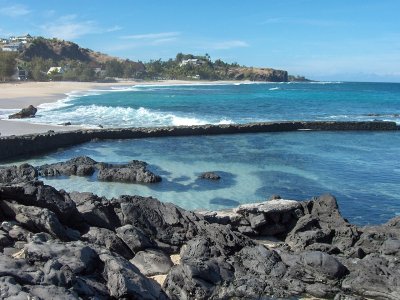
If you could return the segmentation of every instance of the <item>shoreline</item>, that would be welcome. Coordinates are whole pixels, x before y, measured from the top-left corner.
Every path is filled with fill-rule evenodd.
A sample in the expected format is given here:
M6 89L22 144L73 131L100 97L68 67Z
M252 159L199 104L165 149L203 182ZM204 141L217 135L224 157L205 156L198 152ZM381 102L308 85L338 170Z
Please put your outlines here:
M47 103L54 103L67 97L69 93L83 92L85 91L110 89L113 87L131 87L137 85L155 86L172 85L179 85L236 84L248 84L254 82L246 81L195 81L173 80L162 80L158 81L121 81L109 83L91 82L74 82L70 81L48 82L27 82L5 83L0 84L1 93L0 98L0 111L11 110L19 110L30 105L37 106ZM22 120L15 122L4 119L0 119L0 136L23 135L27 134L44 133L50 130L57 132L87 129L79 126L71 126L38 124L34 124Z

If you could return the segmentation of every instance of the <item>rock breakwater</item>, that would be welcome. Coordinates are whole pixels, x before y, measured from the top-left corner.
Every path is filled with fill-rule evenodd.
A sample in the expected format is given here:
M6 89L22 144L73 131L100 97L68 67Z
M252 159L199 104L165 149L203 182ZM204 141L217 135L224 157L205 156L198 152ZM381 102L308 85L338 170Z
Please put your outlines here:
M395 122L385 122L381 121L371 122L333 122L280 122L260 123L217 125L184 126L168 127L142 128L108 129L84 130L62 132L58 132L50 131L44 134L39 134L19 136L12 136L0 137L0 161L23 155L27 155L38 154L55 150L59 148L71 146L99 139L103 140L108 139L126 139L160 137L206 135L234 134L245 133L276 132L304 130L335 131L390 131L399 130Z
M400 253L400 216L380 226L358 227L347 222L340 214L336 200L333 196L325 195L303 202L275 198L263 203L240 206L232 210L221 212L191 212L150 197L126 196L108 199L88 193L58 191L38 180L34 167L27 164L17 167L0 168L0 287L3 298L68 299L227 299L244 298L249 299L288 298L309 295L316 297L333 299L400 299L400 277L398 257ZM173 262L170 256L178 254L181 260ZM156 282L152 276L159 276Z

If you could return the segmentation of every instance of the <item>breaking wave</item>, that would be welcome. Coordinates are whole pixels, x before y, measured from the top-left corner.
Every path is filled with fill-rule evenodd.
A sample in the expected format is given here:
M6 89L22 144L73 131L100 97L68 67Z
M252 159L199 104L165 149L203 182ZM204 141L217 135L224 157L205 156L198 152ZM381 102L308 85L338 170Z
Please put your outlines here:
M70 109L65 109L61 111L53 110L40 109L34 119L29 120L30 122L44 124L50 124L54 125L69 122L73 125L78 125L90 127L101 125L105 127L143 127L166 126L200 125L211 124L231 124L235 122L225 118L200 118L195 115L187 115L153 110L142 107L137 108L125 107L117 107L93 105L87 106L77 106Z

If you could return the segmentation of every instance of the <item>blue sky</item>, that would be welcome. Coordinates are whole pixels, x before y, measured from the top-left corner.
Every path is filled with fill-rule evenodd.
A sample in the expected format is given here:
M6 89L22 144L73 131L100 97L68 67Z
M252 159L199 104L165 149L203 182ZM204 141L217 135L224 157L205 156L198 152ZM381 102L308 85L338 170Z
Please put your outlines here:
M98 1L81 0L57 1L10 1L0 0L0 36L26 34L56 37L76 42L83 47L134 60L166 59L175 56L178 52L198 54L210 53L212 59L220 59L245 65L271 67L288 70L290 74L298 74L319 80L390 81L400 82L400 0L338 0L334 1L312 0L301 0L207 1L136 1L132 0Z

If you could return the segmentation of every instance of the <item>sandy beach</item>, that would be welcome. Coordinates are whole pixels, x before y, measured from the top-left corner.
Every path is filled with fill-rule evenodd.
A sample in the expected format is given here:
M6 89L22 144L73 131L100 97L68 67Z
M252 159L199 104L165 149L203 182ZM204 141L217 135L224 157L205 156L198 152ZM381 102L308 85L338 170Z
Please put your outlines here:
M66 97L66 93L90 90L95 89L103 89L121 86L132 86L140 84L153 85L178 84L200 84L209 82L169 80L163 81L122 81L111 83L83 82L22 82L4 83L0 84L0 110L9 109L21 109L30 105L37 106L44 103L51 103ZM71 130L82 129L82 127L66 126L55 126L34 124L27 122L0 119L0 132L1 136L20 135L38 133L43 133L49 130L60 131L67 131ZM217 83L224 83L220 81Z

